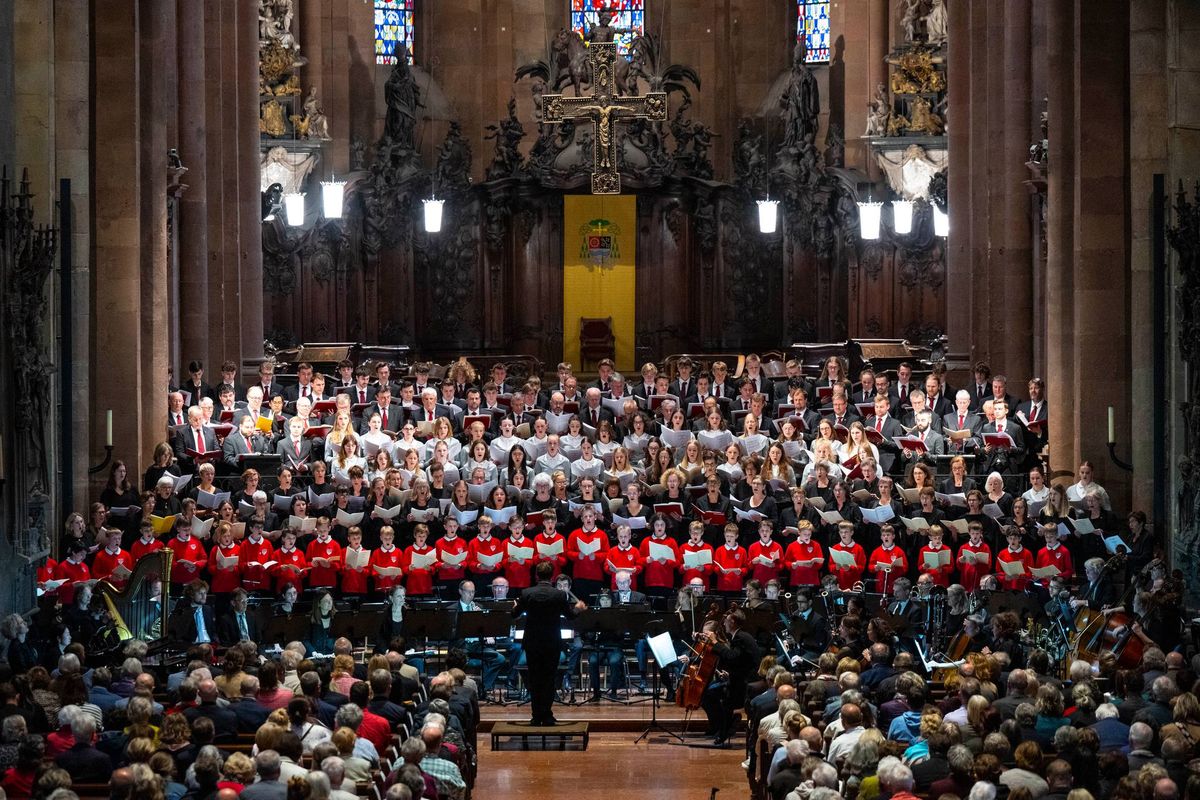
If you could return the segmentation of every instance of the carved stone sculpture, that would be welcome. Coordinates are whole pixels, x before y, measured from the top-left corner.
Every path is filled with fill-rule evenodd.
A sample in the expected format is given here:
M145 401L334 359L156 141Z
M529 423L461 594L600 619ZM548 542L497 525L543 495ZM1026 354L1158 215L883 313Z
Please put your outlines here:
M317 89L314 85L310 89L304 104L306 131L305 138L315 140L328 141L332 139L328 130L328 121L324 110L321 106L317 93Z
M384 135L394 147L412 150L414 142L414 134L417 118L417 108L420 104L420 91L408 63L406 46L398 45L396 53L396 61L385 85L386 114Z
M922 10L922 0L906 0L902 14L901 23L906 43L916 43L924 39L921 34Z
M791 79L787 90L780 100L781 114L784 121L784 147L796 146L803 142L814 143L819 125L819 90L814 73L805 60L806 48L803 37L794 47Z
M494 140L494 152L492 161L485 173L488 180L512 177L523 171L522 158L519 147L525 135L525 131L516 113L516 99L514 95L507 103L507 116L496 124L487 126L485 139Z
M874 98L870 103L867 126L865 135L869 137L876 136L884 136L888 135L889 122L892 115L891 101L884 83L878 83Z
M925 18L926 38L930 45L937 47L944 45L948 38L948 11L944 0L932 0L929 12Z

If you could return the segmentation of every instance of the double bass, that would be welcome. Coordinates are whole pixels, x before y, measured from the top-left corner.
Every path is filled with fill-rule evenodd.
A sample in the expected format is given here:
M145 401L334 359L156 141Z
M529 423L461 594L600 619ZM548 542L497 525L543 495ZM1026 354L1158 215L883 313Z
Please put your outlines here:
M1075 619L1075 627L1078 632L1072 648L1068 652L1063 664L1064 672L1068 669L1071 661L1077 659L1095 663L1103 652L1111 653L1116 659L1117 666L1126 669L1136 668L1141 662L1145 646L1141 638L1133 633L1132 626L1138 622L1134 614L1127 611L1137 584L1131 582L1122 599L1120 605L1097 612L1085 606L1079 609ZM1124 556L1119 554L1110 558L1102 568L1101 575L1109 572L1124 562Z

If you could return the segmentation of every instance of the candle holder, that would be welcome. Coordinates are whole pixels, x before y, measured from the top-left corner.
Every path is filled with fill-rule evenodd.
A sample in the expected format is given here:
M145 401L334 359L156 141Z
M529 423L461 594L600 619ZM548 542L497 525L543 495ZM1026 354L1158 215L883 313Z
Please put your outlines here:
M89 474L96 474L106 469L111 463L113 454L114 446L110 444L105 445L105 458L98 464L89 468Z
M1129 472L1133 472L1133 465L1122 460L1116 455L1116 442L1110 441L1107 445L1111 461L1118 467L1124 471Z

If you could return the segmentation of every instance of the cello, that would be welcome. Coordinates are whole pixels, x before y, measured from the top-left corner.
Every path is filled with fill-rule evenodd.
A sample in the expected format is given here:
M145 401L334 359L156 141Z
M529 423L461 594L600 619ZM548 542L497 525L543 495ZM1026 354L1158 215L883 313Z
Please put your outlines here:
M1072 650L1068 652L1064 670L1068 669L1070 660L1079 659L1094 663L1098 661L1101 654L1106 652L1115 656L1118 668L1135 669L1141 662L1145 646L1141 638L1134 634L1132 628L1139 620L1127 610L1137 585L1131 582L1121 600L1120 605L1097 612L1083 606L1077 614L1075 624L1078 634ZM1124 562L1124 555L1116 554L1107 561L1101 571L1101 576Z
M705 637L698 641L687 666L681 675L676 691L676 705L688 712L700 708L702 695L716 672L719 657L714 648L714 644ZM714 602L710 607L705 623L715 622L719 632L723 626L724 617ZM730 603L730 612L739 607L737 603ZM717 633L718 641L722 635Z

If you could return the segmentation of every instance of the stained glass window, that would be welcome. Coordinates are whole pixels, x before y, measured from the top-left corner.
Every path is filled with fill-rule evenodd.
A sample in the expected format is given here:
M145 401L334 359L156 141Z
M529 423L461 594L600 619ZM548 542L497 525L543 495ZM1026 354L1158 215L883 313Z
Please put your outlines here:
M376 60L377 64L396 64L396 50L402 44L407 46L411 63L414 43L413 7L415 0L374 0L374 31Z
M798 13L797 30L797 41L804 37L807 50L806 62L811 63L829 62L830 58L830 2L826 0L797 0Z
M590 28L598 23L598 11L609 10L616 14L610 24L619 31L615 38L618 45L618 52L626 56L633 38L644 33L644 0L571 0L571 27L582 36L584 35L584 20Z

